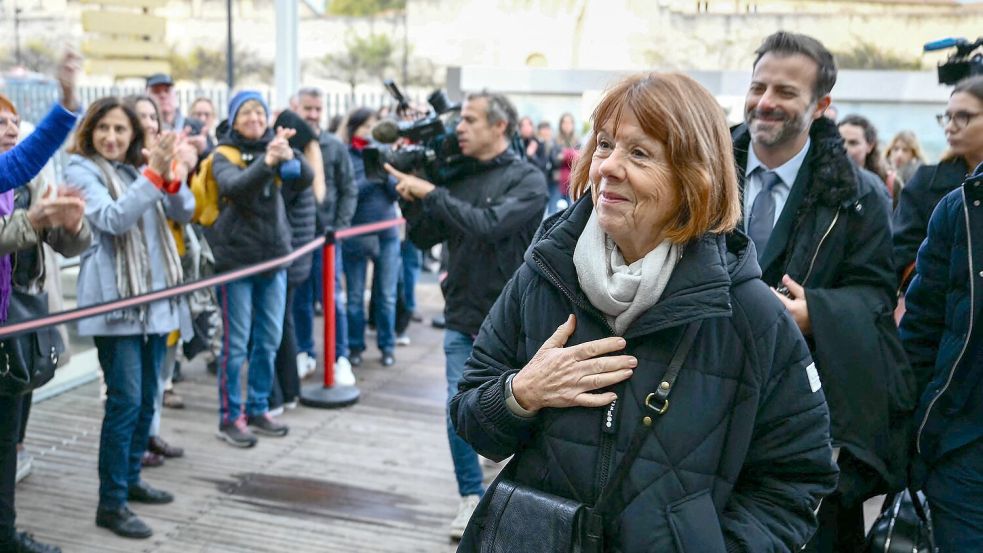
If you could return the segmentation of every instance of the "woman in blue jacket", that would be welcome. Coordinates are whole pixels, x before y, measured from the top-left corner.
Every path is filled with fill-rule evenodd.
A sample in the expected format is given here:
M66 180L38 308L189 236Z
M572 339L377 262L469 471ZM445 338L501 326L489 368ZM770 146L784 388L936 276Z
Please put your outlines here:
M114 96L92 102L77 132L65 180L82 190L86 204L86 217L92 228L92 245L82 254L77 289L79 307L119 300L174 286L182 281L182 269L174 239L166 219L187 220L194 210L194 197L182 182L188 168L179 163L172 168L176 153L176 136L168 133L151 148L146 162L143 155L144 133L137 114ZM101 432L98 468L100 483L96 524L127 538L148 538L153 531L127 507L129 501L157 504L172 502L172 494L153 488L140 478L141 458L146 448L167 334L179 328L179 305L175 300L159 300L79 321L79 335L93 336L107 387L107 398Z
M907 310L900 326L901 337L918 382L918 390L923 391L916 417L916 442L917 456L914 485L922 485L929 500L940 552L983 551L983 425L983 340L978 321L983 314L983 167L983 77L974 77L957 84L943 119L949 144L976 168L975 174L945 196L934 210L928 225L927 237L918 250L914 276L906 295Z
M372 291L375 309L373 316L377 330L377 344L382 353L382 366L394 365L396 298L398 279L401 267L399 234L397 228L389 228L375 233L353 237L342 241L343 263L347 287L347 317L350 355L349 360L354 367L362 364L362 353L366 348L364 331L366 318L364 296L368 260L374 263ZM358 191L357 207L352 220L352 226L379 222L396 218L395 202L399 199L392 176L377 180L367 178L363 151L369 144L371 129L377 120L374 111L360 107L349 114L343 128L343 141L348 145Z

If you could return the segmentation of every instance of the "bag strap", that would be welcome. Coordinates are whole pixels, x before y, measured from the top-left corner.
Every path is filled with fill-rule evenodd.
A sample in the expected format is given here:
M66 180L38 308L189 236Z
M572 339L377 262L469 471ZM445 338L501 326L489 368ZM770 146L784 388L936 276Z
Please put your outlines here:
M646 397L645 404L652 413L643 417L632 436L631 441L625 455L619 464L612 478L602 490L592 511L592 518L596 516L601 517L607 512L611 510L612 502L640 451L648 434L648 430L654 422L652 414L661 416L667 412L669 407L669 396L687 355L695 342L696 336L702 324L702 320L697 320L688 324L683 336L676 349L664 376L656 392L651 393ZM652 401L659 402L653 405Z
M241 168L247 167L243 161L241 152L239 149L229 145L220 145L215 148L215 152L222 154L227 160Z

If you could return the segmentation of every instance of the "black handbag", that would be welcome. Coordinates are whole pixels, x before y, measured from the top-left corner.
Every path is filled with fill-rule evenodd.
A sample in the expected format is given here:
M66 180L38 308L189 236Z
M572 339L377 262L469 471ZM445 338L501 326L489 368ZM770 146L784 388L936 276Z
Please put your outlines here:
M594 507L517 483L513 479L516 459L511 460L495 484L478 537L481 553L549 552L554 553L599 553L604 551L604 518L607 513L615 511L614 505L620 498L620 487L641 449L654 418L648 415L638 423L626 452L611 478L600 492ZM684 360L695 340L702 321L696 321L688 325L657 391L646 397L646 405L654 415L662 415L669 409L668 397Z
M923 494L907 489L886 498L880 514L872 526L867 538L867 553L932 553L936 551L929 507Z
M65 346L56 327L50 326L4 338L0 342L0 395L7 396L20 395L31 391L43 385L51 380L58 365L59 356L65 352ZM11 293L8 311L7 323L21 322L49 314L47 293L31 294L13 289Z

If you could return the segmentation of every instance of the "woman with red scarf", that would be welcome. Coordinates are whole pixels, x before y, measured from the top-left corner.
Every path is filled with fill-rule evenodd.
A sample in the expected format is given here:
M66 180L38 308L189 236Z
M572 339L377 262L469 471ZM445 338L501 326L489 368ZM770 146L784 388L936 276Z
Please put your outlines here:
M397 228L389 228L378 232L349 238L342 242L342 256L346 280L349 360L354 367L362 363L362 353L366 349L364 332L365 322L364 296L367 263L370 259L374 264L372 289L374 309L373 317L377 330L377 343L382 355L382 366L394 365L396 296L400 263L400 242ZM369 179L366 175L363 151L368 145L372 127L377 121L375 113L367 108L358 108L350 113L340 131L342 141L348 145L358 191L357 207L352 220L352 226L367 224L397 218L395 203L398 198L394 179L388 176L381 180Z

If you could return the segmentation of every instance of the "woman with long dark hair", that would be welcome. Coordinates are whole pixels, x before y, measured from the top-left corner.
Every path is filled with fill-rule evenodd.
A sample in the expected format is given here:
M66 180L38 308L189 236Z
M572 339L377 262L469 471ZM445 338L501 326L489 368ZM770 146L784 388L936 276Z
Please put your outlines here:
M82 254L77 289L79 307L114 301L178 285L182 279L182 269L175 242L166 219L190 219L194 204L193 196L183 183L188 168L175 162L178 137L168 132L144 155L145 135L137 114L116 97L107 97L91 103L75 135L65 179L81 190L86 202L86 217L93 230L92 245ZM149 538L153 531L128 507L129 501L157 504L173 502L173 495L154 488L141 479L141 459L146 449L167 335L179 327L178 303L172 300L160 300L79 321L79 335L93 337L108 390L101 433L98 468L100 483L96 524L126 538Z
M918 249L926 237L928 223L934 209L943 197L961 184L966 177L983 159L983 119L981 115L983 99L983 76L974 76L957 83L950 96L944 113L938 115L938 121L944 132L949 147L938 164L922 165L902 190L900 200L893 217L894 260L903 291L910 279Z
M983 75L958 83L941 118L950 146L949 160L958 159L976 168L975 175L964 179L935 206L927 230L927 237L918 250L915 274L906 295L907 310L900 326L901 337L916 377L921 399L916 415L914 487L921 486L929 500L937 544L941 553L983 551L983 425L983 336L979 328L983 310L978 294L983 267L983 104Z
M164 405L181 408L184 401L172 391L173 385L172 381L178 345L181 340L190 340L193 333L191 326L191 314L184 297L178 299L180 311L180 330L173 332L168 336L165 357L161 367L155 404L155 410L150 429L147 449L141 461L144 467L155 467L163 464L165 458L178 458L184 455L183 448L173 446L160 437L161 412ZM123 99L123 103L136 113L144 130L146 147L152 147L161 136L160 112L156 103L149 95L133 95ZM176 221L168 218L168 225L173 235L179 255L183 256L185 251L185 243L182 226L189 221ZM192 167L196 159L192 145L188 144L184 147L179 146L178 155L187 155L190 150L191 158L186 160Z
M897 205L899 196L898 191L903 185L894 169L886 164L880 150L876 127L866 118L859 115L847 115L838 124L838 128L848 155L857 165L877 175L885 185L888 194L892 199L893 206Z

